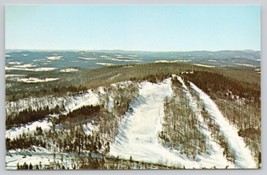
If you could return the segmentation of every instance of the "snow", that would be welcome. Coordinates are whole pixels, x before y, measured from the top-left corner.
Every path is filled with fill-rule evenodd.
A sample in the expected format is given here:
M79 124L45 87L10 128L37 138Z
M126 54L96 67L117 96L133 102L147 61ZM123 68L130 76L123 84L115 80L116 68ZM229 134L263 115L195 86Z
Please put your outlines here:
M192 60L177 60L177 62L190 62Z
M130 59L132 58L126 59L122 59L119 57L115 58L111 58L110 60L115 61L130 62L142 62L142 60L136 59ZM125 58L127 57L123 57L121 58ZM118 59L119 58L121 59Z
M235 159L235 163L237 167L242 168L256 168L256 164L252 156L250 151L246 145L243 139L239 136L238 135L238 130L234 126L230 125L226 118L224 117L218 108L216 104L212 101L210 97L200 89L192 83L190 81L190 85L193 90L197 93L199 97L203 102L207 111L213 118L216 124L219 125L220 131L226 139L228 142L230 149L231 153L234 155Z
M55 55L56 56L51 56L45 57L49 60L61 60L59 59L63 58L63 56L59 56Z
M197 105L197 101L192 96L184 82L181 77L178 76L177 78L180 83L181 83L183 88L183 92L185 93L187 98L189 102L190 107L192 108L195 113L197 117L198 123L199 123L201 127L199 128L200 132L204 135L206 140L206 144L210 146L207 149L208 155L199 155L198 154L197 159L199 159L199 164L204 167L209 168L216 166L216 168L225 168L227 165L230 169L235 167L232 163L227 161L226 157L223 156L223 150L212 138L211 133L212 132L208 131L208 127L206 123L204 121L199 108Z
M194 64L194 65L202 67L206 67L211 68L216 67L214 66L202 64Z
M254 69L254 71L258 72L262 70L259 69Z
M114 99L111 95L111 93L108 97L108 99L107 108L109 112L113 112L112 111L114 107Z
M23 78L17 79L17 81L27 83L38 83L49 82L58 80L60 78L44 78L42 79L33 77L29 77L27 78Z
M92 131L95 131L99 129L99 125L94 125L90 122L89 122L85 124L83 124L83 129L86 135L88 135L92 133Z
M192 83L190 83L190 87L194 90L202 101L207 111L213 118L217 125L219 125L220 131L226 139L235 158L235 164L228 161L223 155L223 150L218 143L213 140L207 125L204 121L200 109L197 104L197 100L192 96L188 88L180 77L173 75L182 85L183 90L188 100L190 106L194 111L201 126L199 130L206 137L207 153L197 155L195 159L190 159L176 150L172 150L162 145L158 139L158 134L162 129L162 122L164 115L164 103L166 99L172 97L171 77L158 84L147 82L138 83L139 95L135 100L130 103L130 110L124 115L119 125L119 133L115 138L115 142L111 144L110 151L111 155L127 159L131 156L135 160L178 166L185 166L185 168L200 168L204 167L209 168L216 166L216 168L225 168L227 165L230 168L256 168L256 164L249 150L246 146L242 138L238 136L237 129L226 120L210 97ZM85 92L81 92L71 96L67 95L62 97L55 97L49 96L38 98L27 98L12 102L6 102L6 114L17 113L31 107L32 110L43 109L48 106L51 109L55 109L57 105L64 108L62 114L67 114L72 111L80 108L84 106L95 105L99 104L101 95L108 93L103 87L99 87L95 90L89 90ZM33 133L37 126L42 127L43 130L51 128L52 124L47 119L43 119L17 127L12 128L6 131L6 137L13 138L17 137L24 132L28 132ZM25 159L22 155L12 154L13 157L7 155L6 158L7 167L15 168L18 161L21 165L25 162L33 162L49 164L48 159L53 160L51 153L47 156L33 155ZM82 125L85 133L89 135L92 131L100 129L98 125L89 122ZM108 95L107 108L110 112L114 106L114 100L112 94ZM129 85L130 81L111 84L114 87L125 88Z
M22 62L12 61L7 63L13 65L18 65L22 64Z
M195 167L199 167L197 163L192 162L185 157L181 155L176 151L169 150L169 149L162 146L159 142L158 138L158 134L161 130L161 121L164 116L164 99L172 96L171 82L170 78L159 84L153 84L148 82L144 82L140 84L139 89L139 96L130 105L134 112L128 112L124 117L119 127L119 132L116 138L115 137L115 142L111 144L110 154L115 156L119 156L128 160L130 156L135 160L179 166L184 165L190 168Z
M35 66L30 64L25 64L27 65L19 65L11 67L7 66L6 65L5 70L16 70L29 71L33 71L37 72L42 71L51 71L56 69L57 68L49 67L41 67L35 68Z
M131 111L127 112L119 125L119 132L115 139L115 142L111 144L110 155L117 156L127 159L131 156L135 160L179 166L185 166L185 168L213 168L214 166L217 168L255 168L256 166L252 156L241 137L237 136L237 130L226 121L213 101L199 89L191 83L191 87L198 92L199 96L204 102L205 107L210 114L214 117L216 122L220 127L221 131L229 143L231 149L235 157L235 164L227 160L223 153L223 148L218 143L213 140L207 125L204 121L200 109L197 104L197 100L191 94L189 90L180 77L176 78L182 83L183 91L188 99L189 103L196 115L201 127L199 129L206 139L207 148L207 152L202 154L197 155L195 159L192 159L187 157L176 150L172 150L162 145L161 144L158 139L158 134L162 129L161 122L164 116L164 100L172 96L171 80L167 79L163 82L159 84L155 84L147 82L143 82L139 84L139 95L130 105Z
M217 60L214 60L212 59L207 61L213 62L217 62Z
M50 96L43 97L37 98L31 98L21 99L17 101L8 102L7 100L6 105L6 112L8 116L12 113L18 113L31 107L32 110L43 109L48 106L50 110L51 109L55 109L57 105L64 108L66 113L70 112L83 106L90 105L96 105L99 103L99 99L98 95L90 90L88 90L88 91L71 96L56 97Z
M236 63L237 65L249 67L256 67L256 66L249 64L240 63Z
M27 75L19 74L7 74L6 73L5 78L18 77L25 77Z
M99 57L103 58L111 58L109 56L103 55Z
M155 63L172 63L179 62L177 60L156 60Z
M77 57L84 60L96 60L96 58L92 57Z
M37 67L35 65L31 64L23 64L19 65L13 67L20 68L28 68Z
M104 93L105 95L105 90L103 86L101 86L97 88L98 93L103 95Z
M73 159L75 158L70 155L65 153L61 154L56 154L55 161L54 163L54 154L53 152L43 148L34 146L33 147L35 151L31 152L30 152L26 150L11 150L7 153L6 158L6 168L10 170L16 170L17 168L17 163L19 163L19 165L24 165L22 164L27 163L28 165L31 163L35 169L36 165L38 165L39 167L41 161L42 170L43 169L47 166L52 165L56 163L63 164L65 168L67 168L72 169ZM62 163L61 156L65 157Z
M100 62L102 63L96 63L96 64L104 66L112 66L116 64L111 63L104 63Z
M48 120L39 120L41 121L36 121L28 124L17 127L12 128L6 131L6 138L8 138L12 139L17 138L23 133L32 133L37 130L36 129L37 126L42 128L42 130L47 130L51 128L52 124L53 123L46 121Z
M82 93L73 97L66 97L67 99L69 98L69 100L66 101L63 106L65 107L65 111L64 113L66 114L82 107L85 106L94 105L92 106L99 104L99 96L95 93L90 90L89 89L86 93Z
M33 71L51 71L56 69L57 68L49 67L39 67L41 68L37 68L30 70Z
M60 72L77 72L78 70L79 69L71 68L67 68L65 69L61 69Z

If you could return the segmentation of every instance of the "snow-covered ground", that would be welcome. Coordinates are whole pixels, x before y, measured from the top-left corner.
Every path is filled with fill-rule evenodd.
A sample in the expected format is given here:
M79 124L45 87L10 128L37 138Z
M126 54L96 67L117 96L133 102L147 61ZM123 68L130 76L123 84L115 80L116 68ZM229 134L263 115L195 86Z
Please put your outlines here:
M91 123L93 122L89 122L87 123L86 123L82 125L83 127L83 129L86 135L88 135L92 133L92 131L95 131L99 129L99 125L95 125Z
M59 60L63 58L63 56L53 55L55 56L51 56L45 57L49 60Z
M19 74L7 74L6 73L5 78L9 78L20 77L25 77L27 75Z
M202 64L193 64L197 66L211 68L216 66Z
M28 64L26 65L17 65L12 67L8 66L5 66L5 70L14 70L29 71L38 72L47 71L51 71L57 69L53 67L35 67L34 65Z
M198 155L197 158L199 162L203 167L210 168L214 166L218 168L225 168L227 165L230 169L235 167L231 162L227 161L226 157L224 156L223 155L223 150L212 138L211 133L208 129L207 125L204 121L200 110L198 106L197 105L197 101L192 96L189 90L185 84L181 77L177 77L178 81L182 84L183 90L184 91L189 102L189 104L192 109L195 113L197 117L197 119L201 127L199 129L201 133L205 136L206 142L206 143L209 147L207 149L207 153L209 154L202 155Z
M98 95L93 93L90 90L89 92L71 97L61 97L55 98L57 97L51 97L47 99L40 98L36 98L24 99L24 101L14 102L7 103L9 107L10 108L6 108L9 109L14 110L18 108L20 110L16 111L10 111L8 110L9 114L11 112L18 112L23 110L29 108L29 104L32 104L31 108L34 109L43 108L47 106L52 109L56 107L56 105L60 105L59 106L63 105L65 107L65 111L62 112L62 114L67 114L72 111L81 108L82 106L95 105L99 103ZM14 127L6 131L6 137L13 139L14 138L18 137L20 134L25 133L33 133L36 129L37 126L42 128L43 130L50 129L52 125L52 123L46 119L41 120L30 123L22 125L23 126ZM84 126L85 131L89 132L93 129L97 128L97 126L93 126L88 123L88 124Z
M59 163L60 166L65 165L63 166L67 169L73 169L73 168L74 163L77 168L77 163L73 162L73 157L65 153L61 154L56 154L54 158L54 153L50 151L41 147L38 147L34 146L34 151L22 150L11 150L7 153L6 158L6 168L10 170L16 170L17 168L17 164L22 165L26 162L29 166L30 162L35 170L37 164L40 170L41 169L45 169L45 167L50 165L54 163ZM63 157L63 162L62 160Z
M63 73L70 72L77 72L78 70L79 69L71 68L67 68L65 69L61 69L60 72L65 72Z
M18 65L22 64L22 62L14 61L9 61L11 62L7 62L7 64L14 65Z
M96 60L98 58L90 57L77 57L80 59L92 61L90 60Z
M235 163L238 168L256 168L256 164L253 158L249 149L246 145L243 139L239 136L238 135L238 130L234 126L230 125L226 118L222 115L221 111L219 110L217 106L210 97L195 85L194 84L190 82L190 85L193 90L198 94L199 98L203 101L205 108L208 112L213 118L216 124L220 126L220 131L223 135L225 139L227 139L230 150L233 155L234 155L235 159Z
M63 107L63 109L65 109L64 113L68 113L83 106L94 105L98 104L99 103L99 99L98 94L92 91L93 90L88 90L88 91L71 96L66 95L66 96L61 97L57 97L49 96L37 98L29 98L21 99L17 101L6 102L6 112L8 116L12 113L18 113L24 110L31 108L32 110L43 109L46 107L49 107L49 109L54 109L58 105L59 107Z
M32 77L29 77L25 78L20 78L16 79L17 81L27 83L38 83L49 82L58 80L60 78L43 78L43 79Z
M236 63L236 65L244 66L249 67L257 67L254 65L241 63Z
M107 63L99 62L101 63L96 63L96 64L104 66L110 66L117 65L112 63Z
M132 58L126 59L122 59L126 57L120 57L122 58L118 57L116 58L111 58L110 60L114 61L118 61L129 62L142 62L142 60L138 59L130 59Z
M155 63L173 63L180 62L178 60L156 60Z
M119 156L127 159L131 156L135 160L158 163L179 166L183 165L188 168L199 167L197 163L192 161L176 152L162 146L159 142L158 138L158 134L162 127L161 122L164 116L164 104L165 98L172 97L171 81L172 80L168 79L163 82L159 84L153 84L148 82L144 82L140 84L139 91L139 97L131 103L130 107L134 110L126 114L119 127L119 133L115 139L115 143L111 144L110 154L115 156Z
M32 132L36 131L36 127L41 127L44 131L51 128L52 124L51 122L45 119L39 121L37 121L20 126L12 128L6 131L6 138L8 138L12 139L17 138L23 133L34 133Z
M119 156L123 158L129 159L130 155L135 160L171 165L180 166L185 166L185 168L214 168L255 168L256 165L250 153L248 148L246 148L242 138L238 136L236 129L227 122L213 101L203 92L191 83L191 87L198 93L209 113L214 117L216 122L220 127L221 131L229 143L231 150L235 157L235 164L227 160L223 153L223 148L211 138L211 133L201 115L201 110L197 105L197 101L193 97L181 78L177 77L182 84L183 90L186 95L190 105L197 116L197 119L201 126L200 131L205 136L208 147L206 153L198 155L193 159L187 157L178 151L167 148L161 145L158 139L158 133L162 130L161 122L164 116L164 100L167 98L172 96L171 82L170 78L159 84L154 84L147 82L141 83L139 87L139 97L131 103L130 108L133 108L124 117L119 126L119 132L115 139L115 142L111 144L110 155Z
M216 168L225 168L226 166L230 168L256 168L256 164L249 150L246 146L242 138L238 136L236 128L229 123L219 110L215 103L211 100L209 96L192 83L190 83L190 88L197 94L207 111L213 118L216 123L220 127L220 131L225 138L235 159L235 164L228 161L223 154L223 148L216 142L212 139L211 134L206 123L205 123L201 114L201 108L198 107L197 98L193 97L189 89L185 84L181 77L173 75L182 85L183 90L190 106L196 115L198 122L202 126L198 129L206 137L207 153L197 155L195 159L190 158L176 150L171 149L161 144L158 138L159 131L162 131L162 123L164 116L164 104L166 99L173 97L172 84L171 77L158 84L147 82L138 83L139 92L138 97L130 103L130 110L123 117L119 125L119 132L115 139L115 142L110 145L110 155L117 156L128 159L132 156L133 160L149 162L188 168L212 168L216 165ZM12 102L6 102L6 111L7 115L20 112L31 107L32 110L48 108L53 110L57 105L63 108L62 114L66 114L83 106L96 105L101 103L101 95L109 93L108 100L105 105L108 111L112 111L115 103L113 97L114 94L107 92L102 86L97 89L79 93L71 96L67 95L62 97L54 97L50 96L38 98L32 98L22 99ZM45 164L49 164L49 160L53 159L50 151L41 151L45 155L40 156L38 152L29 156L25 160L25 156L13 153L12 156L7 155L6 160L7 166L15 168L18 161L21 165L26 160L29 162L37 163L41 161ZM46 119L44 119L21 126L12 128L6 131L6 137L13 138L18 137L20 133L27 132L33 133L36 129L36 126L41 126L43 130L51 128L51 122ZM82 125L85 133L90 134L93 130L98 130L99 126L89 122ZM131 82L128 81L111 84L112 87L126 88Z

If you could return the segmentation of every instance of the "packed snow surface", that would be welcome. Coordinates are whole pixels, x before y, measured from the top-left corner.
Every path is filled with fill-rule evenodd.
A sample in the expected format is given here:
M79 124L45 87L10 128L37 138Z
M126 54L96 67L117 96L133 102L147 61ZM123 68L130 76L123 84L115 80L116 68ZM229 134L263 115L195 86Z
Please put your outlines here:
M115 139L115 142L111 144L110 154L116 156L122 157L128 159L131 155L134 160L136 160L157 163L180 166L184 164L186 168L199 167L198 164L189 160L185 156L181 156L178 152L173 151L168 148L163 147L158 140L158 134L162 127L161 122L164 116L164 104L165 98L172 97L171 81L172 80L168 79L163 82L159 84L153 84L148 82L144 82L140 84L139 91L139 96L132 102L130 106L133 110L133 111L126 114L119 127L119 133Z
M230 151L234 154L235 160L235 164L240 168L256 168L256 164L253 158L249 149L244 142L244 140L239 136L238 135L238 130L234 126L230 125L226 118L224 117L220 111L217 106L210 97L195 85L192 83L190 83L191 88L197 93L199 97L203 102L207 111L213 118L216 123L216 124L220 126L220 131L224 136L224 137L228 142L229 148L230 146Z

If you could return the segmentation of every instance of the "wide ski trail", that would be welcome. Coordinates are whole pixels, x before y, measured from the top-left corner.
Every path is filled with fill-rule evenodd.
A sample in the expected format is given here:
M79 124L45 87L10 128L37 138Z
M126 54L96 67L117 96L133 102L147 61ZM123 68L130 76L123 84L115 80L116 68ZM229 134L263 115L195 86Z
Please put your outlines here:
M131 155L134 160L172 165L180 166L183 165L187 168L200 167L196 162L192 162L187 158L185 156L181 156L178 152L174 152L169 149L164 147L159 143L158 138L158 134L162 127L161 122L164 116L164 99L172 96L171 81L172 80L168 79L163 82L159 84L153 84L148 82L144 82L140 84L139 91L139 96L130 106L133 110L125 115L119 127L119 133L115 139L115 143L111 144L110 154L116 156L129 159Z

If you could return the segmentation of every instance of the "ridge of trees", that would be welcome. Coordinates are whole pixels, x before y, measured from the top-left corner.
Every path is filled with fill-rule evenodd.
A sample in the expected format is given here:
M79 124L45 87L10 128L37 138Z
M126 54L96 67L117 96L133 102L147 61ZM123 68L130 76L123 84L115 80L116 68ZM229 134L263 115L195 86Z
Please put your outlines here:
M45 118L47 115L55 113L59 113L60 111L60 110L59 106L53 109L49 109L48 105L47 107L35 110L30 108L22 111L17 114L9 116L7 116L6 121L6 129L10 129L12 127L21 126L19 125L25 124L31 122L32 122Z
M251 100L253 99L256 103L260 103L260 87L256 88L252 89L254 88L249 87L248 83L240 82L236 80L233 80L219 73L212 72L208 71L200 71L196 70L193 74L184 74L180 75L185 79L186 84L188 81L192 82L201 89L207 93L210 91L215 92L213 93L221 94L221 98L225 95L223 93L230 90L233 94L237 95L241 98L245 98Z

